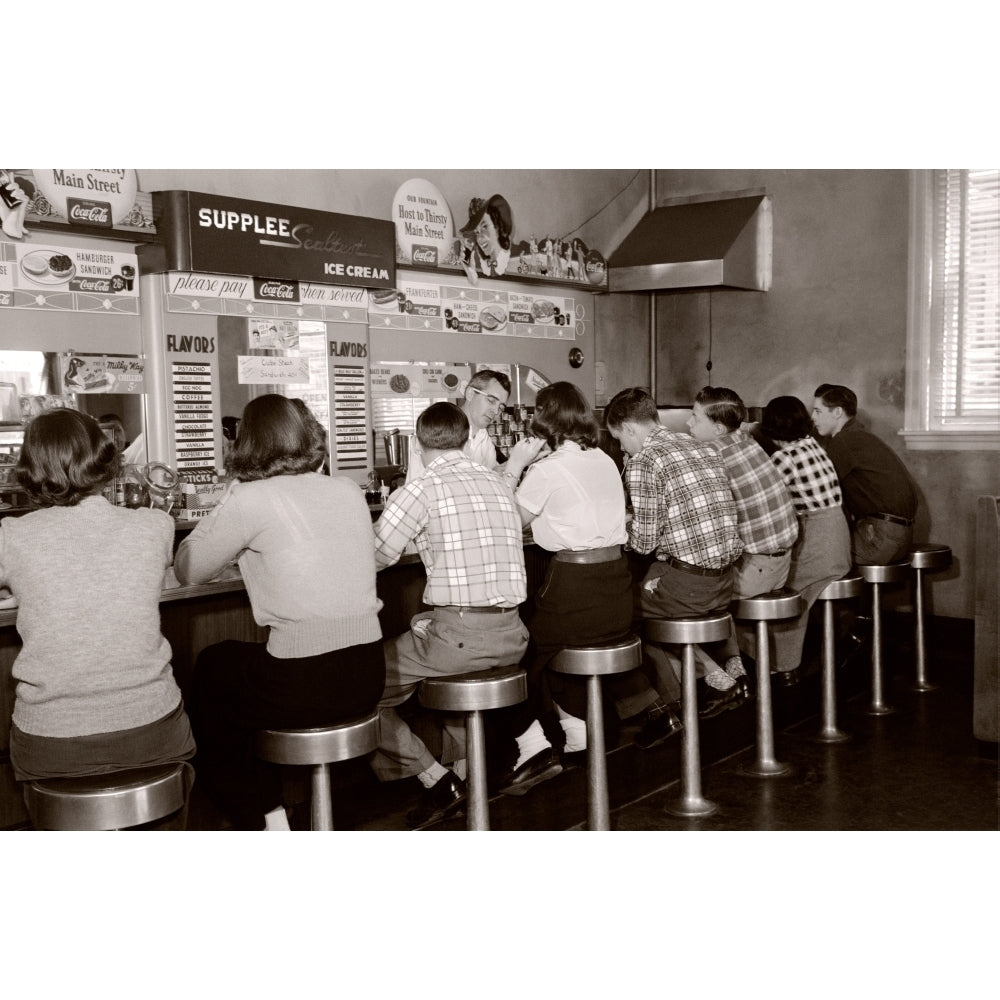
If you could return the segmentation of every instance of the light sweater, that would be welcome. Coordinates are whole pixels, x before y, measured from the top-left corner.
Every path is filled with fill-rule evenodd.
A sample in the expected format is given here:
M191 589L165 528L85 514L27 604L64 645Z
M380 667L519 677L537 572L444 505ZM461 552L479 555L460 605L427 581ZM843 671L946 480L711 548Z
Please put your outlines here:
M382 634L377 615L382 603L377 597L373 530L369 511L360 487L348 478L309 473L298 475L282 475L259 481L235 482L217 507L201 521L177 549L174 570L181 585L209 582L235 559L238 563L257 624L270 628L267 650L277 658L301 658L379 640Z
M160 630L159 605L165 572L171 561L174 533L172 518L157 509L130 510L113 506L100 496L90 496L74 507L51 507L0 522L0 579L19 600L17 626L23 645L12 667L17 689L12 720L22 732L39 736L71 737L114 732L147 725L175 710L181 697L170 666L171 648Z

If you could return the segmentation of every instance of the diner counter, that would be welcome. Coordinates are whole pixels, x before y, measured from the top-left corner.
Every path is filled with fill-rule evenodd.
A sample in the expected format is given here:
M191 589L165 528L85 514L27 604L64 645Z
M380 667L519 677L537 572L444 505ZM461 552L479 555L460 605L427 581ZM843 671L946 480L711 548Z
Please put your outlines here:
M161 599L161 630L171 645L173 671L183 695L188 693L198 653L207 646L228 639L265 642L268 632L254 621L248 598L237 567L233 566L223 577L210 583L194 586L178 586L171 568L167 573ZM17 608L0 609L0 830L22 827L28 823L23 801L9 762L9 735L15 688L11 669L21 645L16 626ZM405 632L413 615L421 609L426 576L418 554L405 554L398 563L379 572L377 579L378 595L383 603L379 618L384 637L391 637ZM529 598L541 585L549 560L549 553L535 545L526 534L525 553Z

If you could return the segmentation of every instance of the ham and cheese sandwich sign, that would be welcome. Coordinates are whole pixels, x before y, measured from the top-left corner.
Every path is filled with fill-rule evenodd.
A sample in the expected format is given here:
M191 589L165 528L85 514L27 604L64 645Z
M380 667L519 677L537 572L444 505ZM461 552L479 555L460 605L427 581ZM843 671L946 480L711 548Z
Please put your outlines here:
M392 222L186 191L153 192L154 211L166 258L152 261L149 271L187 271L244 275L375 288L392 288L395 284L395 228Z

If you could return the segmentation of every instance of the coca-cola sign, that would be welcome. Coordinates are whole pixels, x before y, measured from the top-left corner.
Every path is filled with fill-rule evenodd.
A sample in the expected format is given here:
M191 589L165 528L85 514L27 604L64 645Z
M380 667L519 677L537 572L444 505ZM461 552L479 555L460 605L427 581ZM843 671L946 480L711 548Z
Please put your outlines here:
M66 201L67 209L67 217L71 224L78 225L96 226L112 228L112 215L110 203L68 197Z
M438 254L437 247L433 246L414 245L412 252L412 260L413 264L417 264L431 266L437 266L438 260Z
M295 281L284 281L272 279L264 279L254 278L254 297L259 300L276 301L295 303L299 303L299 284Z

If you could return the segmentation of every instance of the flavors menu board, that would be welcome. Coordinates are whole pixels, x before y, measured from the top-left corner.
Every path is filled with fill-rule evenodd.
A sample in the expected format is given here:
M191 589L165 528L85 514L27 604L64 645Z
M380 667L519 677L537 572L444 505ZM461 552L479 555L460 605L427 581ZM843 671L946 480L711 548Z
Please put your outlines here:
M211 363L186 363L172 362L170 370L175 452L177 457L176 468L188 483L211 483L217 478L217 472L214 429L216 418L213 396L213 376Z
M396 291L372 292L369 301L369 325L373 328L386 328L532 338L575 340L578 331L583 334L583 306L578 306L574 297L544 293L485 289L400 280Z
M332 366L334 390L335 457L337 470L363 470L369 468L366 405L366 371L362 365L349 365L337 363Z

